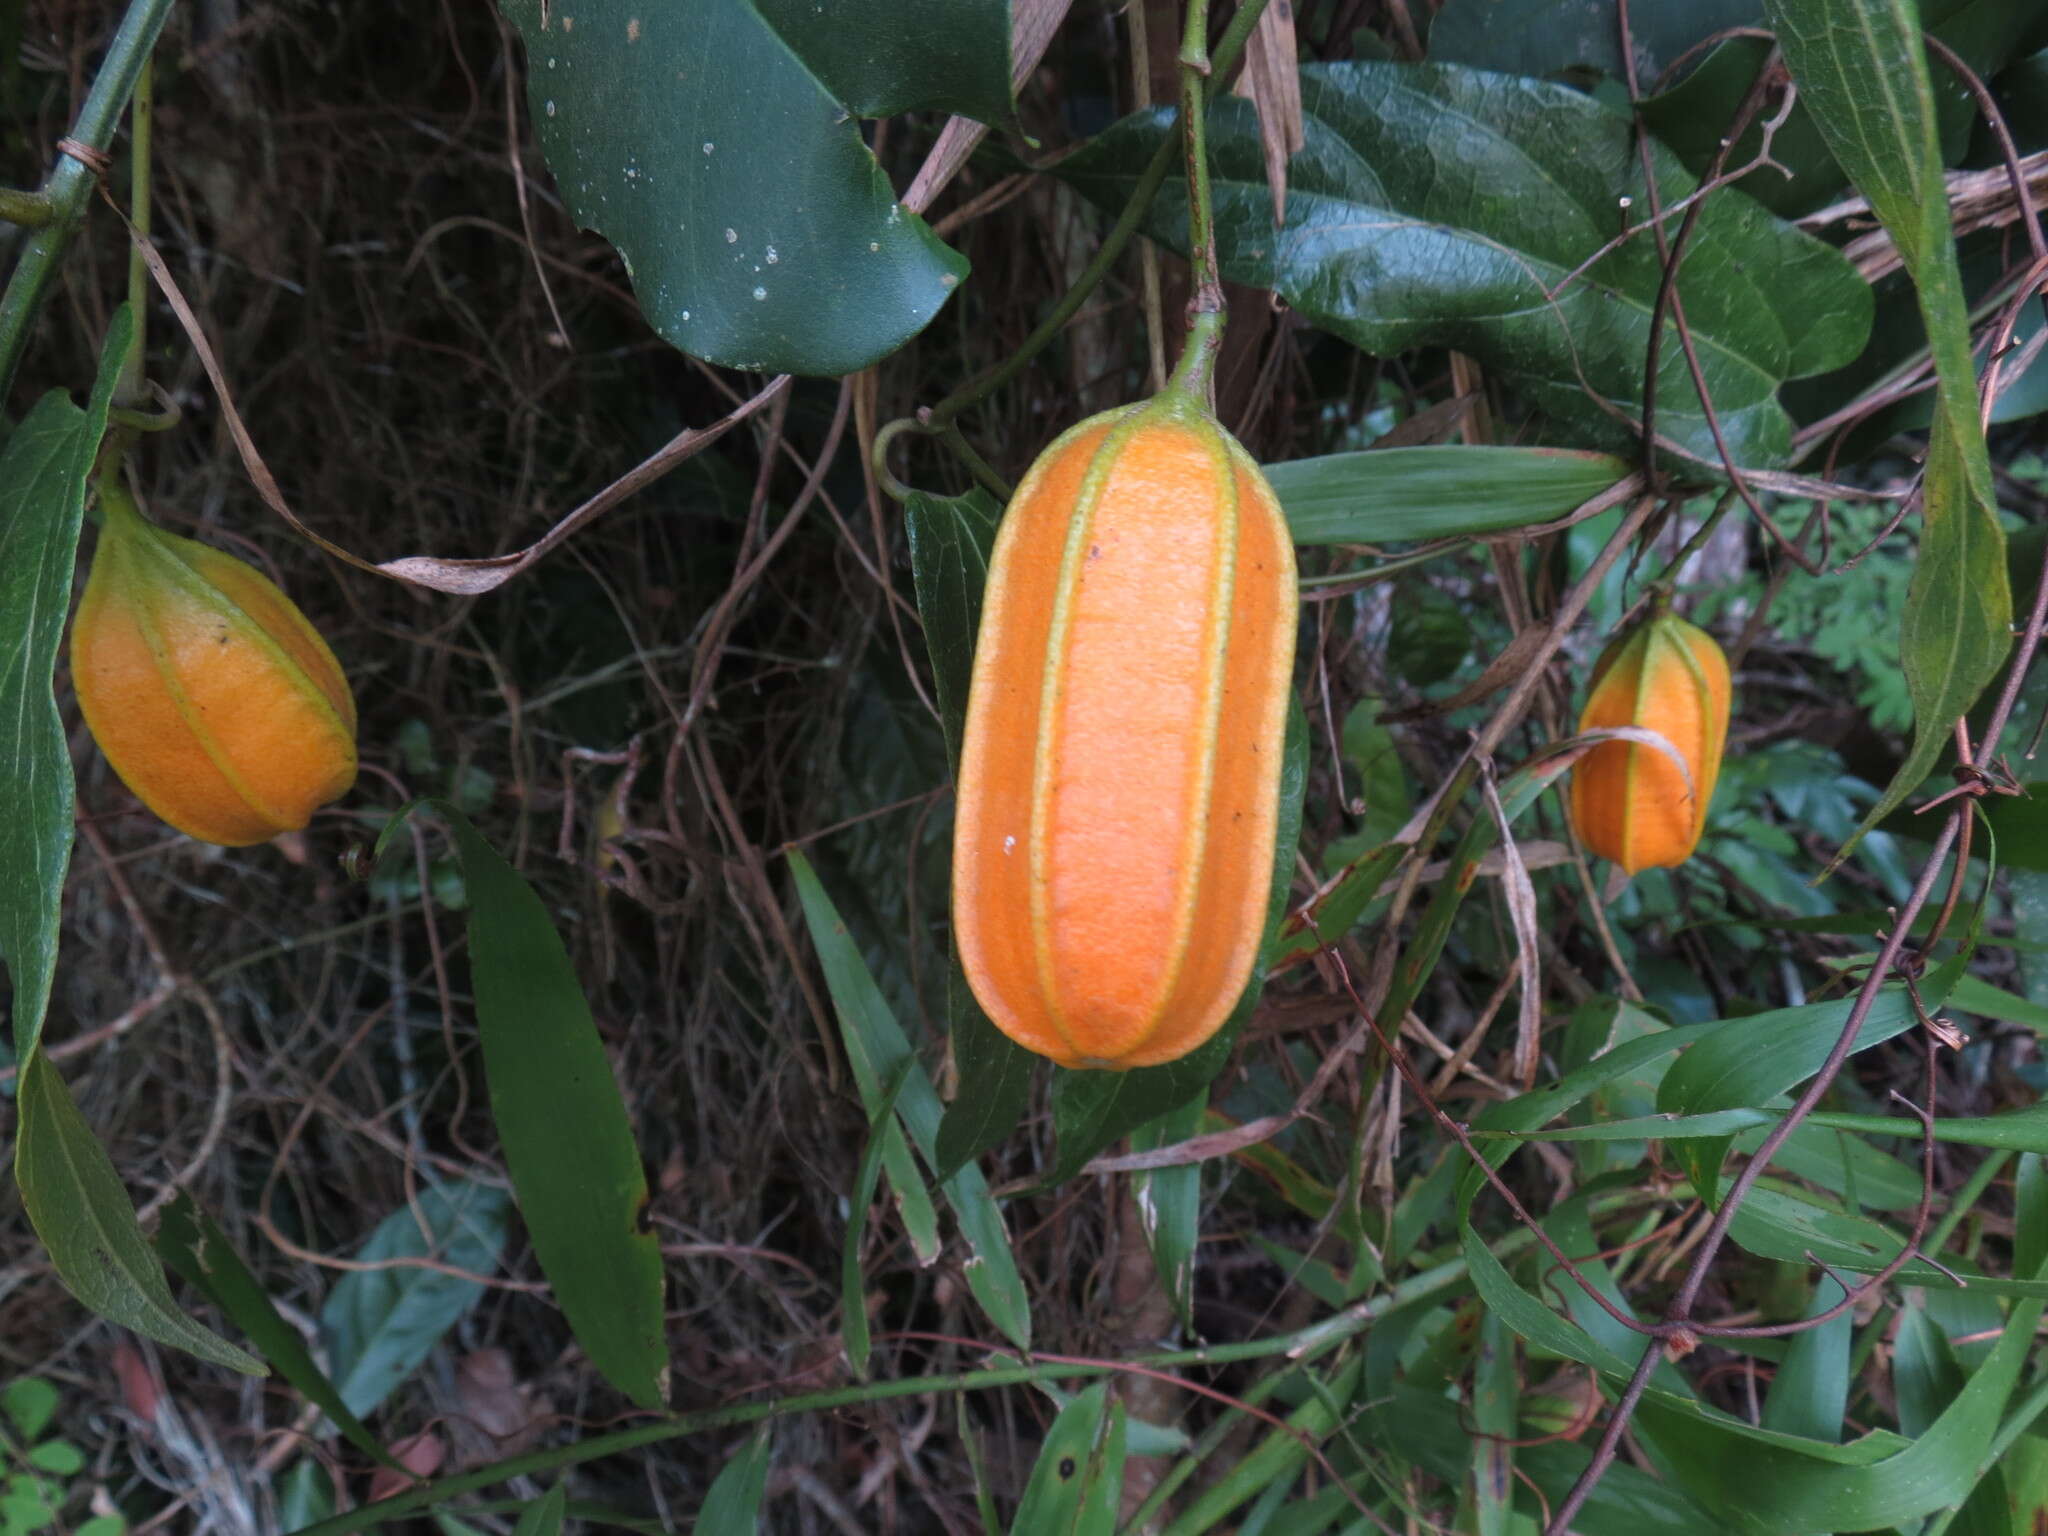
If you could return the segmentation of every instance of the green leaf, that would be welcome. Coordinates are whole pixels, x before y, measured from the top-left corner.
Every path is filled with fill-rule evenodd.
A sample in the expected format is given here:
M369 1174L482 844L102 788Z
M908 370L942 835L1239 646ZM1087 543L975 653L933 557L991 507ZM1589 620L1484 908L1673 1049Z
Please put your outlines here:
M1855 1318L1852 1309L1828 1322L1793 1335L1769 1387L1760 1421L1765 1428L1818 1440L1839 1440L1847 1408L1851 1374L1850 1347ZM1825 1276L1817 1284L1806 1317L1815 1317L1841 1302L1847 1294L1840 1282Z
M1937 372L1935 411L1925 469L1920 549L1901 630L1901 661L1915 709L1915 743L1906 761L1835 861L1921 784L1947 747L1956 722L1997 674L2010 645L2011 602L2004 545L1980 419L1967 304L1952 234L1936 114L1917 8L1908 0L1765 0L1766 10L1806 107L1838 160L1888 230L1915 288Z
M380 1441L351 1413L327 1375L317 1366L300 1332L284 1320L224 1234L188 1192L180 1191L164 1210L154 1242L158 1253L175 1273L197 1288L243 1331L265 1358L294 1389L324 1410L340 1432L368 1456L387 1465L397 1465Z
M871 1119L868 1141L857 1171L842 1252L842 1333L845 1351L856 1378L866 1381L871 1343L865 1308L865 1287L860 1260L867 1211L874 1198L880 1175L882 1159L891 1131L901 1134L894 1117L897 1102L915 1062L907 1057L895 1070Z
M788 855L807 923L838 1014L849 1059L867 1114L875 1116L887 1078L906 1061L916 1062L912 1049L807 858L793 848ZM973 1254L964 1268L970 1288L993 1323L1020 1348L1029 1348L1030 1322L1029 1303L998 1208L979 1169L969 1163L940 1183ZM942 1103L921 1065L912 1065L898 1104L898 1119L928 1163L934 1163Z
M943 497L912 489L905 498L904 515L919 614L930 655L939 709L950 761L957 765L963 733L982 596L1001 510L987 492L977 488L959 497Z
M561 1536L565 1514L567 1491L565 1483L557 1482L542 1498L528 1505L521 1514L514 1528L513 1536Z
M936 1140L935 1176L944 1179L1003 1140L1018 1123L1028 1105L1038 1058L997 1029L979 1006L956 962L949 968L948 1003L951 1042L959 1088L953 1101L946 1106Z
M30 1442L37 1440L52 1418L59 1400L58 1389L39 1377L19 1377L0 1389L0 1409L23 1441Z
M19 1123L15 1153L15 1174L23 1204L65 1287L85 1306L103 1318L212 1363L254 1375L268 1374L261 1362L189 1318L176 1305L156 1256L141 1232L135 1213L110 1158L88 1127L48 1055L39 1050L27 1058L18 1080Z
M1254 110L1235 98L1216 103L1211 119L1218 243L1226 278L1278 291L1305 319L1381 356L1430 344L1473 354L1585 441L1633 447L1650 316L1662 275L1654 241L1627 240L1550 298L1549 293L1621 231L1626 208L1647 206L1629 118L1574 90L1455 67L1351 63L1304 67L1301 84L1308 146L1290 162L1287 225L1276 233ZM1790 455L1791 421L1776 396L1782 382L1847 364L1865 344L1872 311L1869 288L1838 253L1772 217L1746 197L1722 193L1704 201L1679 284L1703 373L1732 456L1744 466L1778 466ZM1058 164L1056 172L1103 207L1121 207L1172 120L1164 109L1128 119ZM1716 473L1721 461L1681 348L1672 343L1659 354L1657 431L1680 454ZM1186 200L1170 180L1153 206L1146 232L1177 249L1185 249ZM1652 150L1665 207L1694 191L1695 179L1666 151Z
M901 206L850 114L748 0L681 0L654 8L627 0L500 0L526 44L529 109L559 190L574 219L617 245L649 322L670 343L704 360L747 370L836 376L885 357L926 325L965 275L966 263Z
M1296 544L1375 544L1471 536L1560 519L1628 474L1629 465L1608 454L1554 449L1448 445L1342 453L1269 465L1264 470L1283 506Z
M830 93L859 117L883 117L919 111L954 113L999 127L1012 120L1009 4L1004 0L834 0L829 9L811 0L749 0L753 8Z
M51 990L59 939L59 909L73 833L75 791L64 726L52 693L52 677L71 592L87 476L105 428L112 387L133 338L132 317L124 304L110 323L90 404L82 413L61 390L46 392L0 447L0 719L11 723L0 741L0 955L11 978L15 1058L25 1064L37 1048Z
M1730 1021L1712 1037L1689 1049L1665 1074L1658 1092L1658 1107L1669 1114L1697 1114L1715 1110L1764 1107L1817 1072L1839 1037L1855 1004L1852 998L1766 1012ZM1918 1019L1902 986L1888 985L1881 990L1860 1027L1854 1049L1865 1050L1913 1027ZM1931 1010L1941 1007L1942 999L1923 991L1922 999Z
M86 1465L86 1458L79 1448L67 1441L51 1440L31 1447L25 1458L29 1466L38 1471L61 1477L68 1477L80 1471Z
M734 1536L758 1531L759 1514L772 1452L772 1429L765 1423L752 1435L744 1447L729 1459L712 1484L698 1518L696 1529L706 1533L730 1533Z
M949 761L956 768L963 734L980 610L1000 510L988 493L977 489L956 498L912 490L905 499L905 519L920 616L930 657ZM1036 1058L997 1029L981 1010L956 963L948 969L948 1021L960 1091L945 1110L936 1141L935 1175L943 1179L1005 1138L1021 1118L1028 1101Z
M1513 1335L1500 1318L1489 1312L1481 1315L1471 1395L1472 1455L1465 1482L1466 1501L1473 1515L1474 1536L1506 1536L1511 1523L1516 1486L1514 1476L1516 1428L1521 1387Z
M660 1240L643 1220L649 1192L627 1111L573 966L546 909L535 892L452 804L439 802L461 856L469 898L470 967L493 1115L535 1254L578 1341L605 1378L639 1406L655 1410L665 1403L668 1381ZM395 818L379 842L395 834Z
M1099 1382L1078 1393L1056 1417L1043 1443L1011 1527L1012 1536L1112 1536L1116 1528L1115 1496L1122 1484L1123 1434L1108 1434L1107 1384ZM1113 1480L1107 1474L1112 1438L1116 1468Z
M403 1264L347 1272L330 1292L320 1315L333 1377L345 1405L358 1416L367 1416L408 1376L483 1294L483 1284L442 1270ZM506 1237L512 1201L503 1191L472 1181L424 1185L415 1204L401 1205L381 1222L353 1257L362 1262L429 1257L468 1274L489 1275L496 1270Z
M1429 28L1428 40L1430 59L1529 76L1553 76L1571 70L1596 69L1618 81L1626 78L1619 31L1612 12L1570 0L1448 0ZM1644 86L1696 44L1725 28L1755 25L1762 14L1760 0L1637 0L1628 9L1639 77Z
M282 1531L291 1532L333 1517L335 1511L335 1497L332 1482L318 1458L308 1454L297 1461L282 1479L278 1496L278 1523Z
M1052 1109L1058 1152L1047 1185L1062 1183L1111 1142L1187 1103L1205 1090L1227 1060L1238 1031L1255 1008L1286 909L1295 852L1300 837L1302 797L1307 777L1307 723L1298 700L1291 703L1282 761L1279 816L1265 942L1245 991L1224 1026L1207 1043L1175 1062L1123 1071L1080 1071L1053 1069Z
M1199 1232L1202 1168L1198 1162L1132 1173L1131 1194L1158 1277L1186 1331L1194 1335L1193 1282ZM1207 1109L1207 1093L1199 1093L1178 1109L1131 1132L1132 1151L1150 1151L1190 1139L1201 1132Z

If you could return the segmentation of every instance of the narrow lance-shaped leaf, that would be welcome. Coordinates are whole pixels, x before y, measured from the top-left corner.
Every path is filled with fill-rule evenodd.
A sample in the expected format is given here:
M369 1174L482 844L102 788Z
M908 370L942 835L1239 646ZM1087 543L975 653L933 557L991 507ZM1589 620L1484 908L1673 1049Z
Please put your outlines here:
M441 804L462 859L469 898L470 964L492 1110L534 1250L578 1340L604 1376L642 1408L659 1408L666 1399L668 1376L660 1242L646 1216L648 1187L625 1105L568 954L537 894L451 804Z
M1831 150L1883 223L1913 281L1938 378L1924 481L1920 551L1901 627L1901 660L1916 713L1913 751L1835 862L1925 779L1949 742L1955 723L1997 674L2010 647L2011 597L1988 455L1981 425L1966 298L1952 234L1932 89L1917 7L1908 0L1766 0L1765 7L1803 101Z
M75 789L63 724L53 696L52 677L70 596L87 476L104 432L112 390L134 335L131 314L124 304L111 320L88 409L81 412L61 390L44 394L0 449L0 721L8 722L0 731L0 955L12 982L13 1035L16 1059L25 1064L39 1043L58 951L59 909L72 838Z
M182 1191L166 1207L154 1242L158 1252L180 1277L199 1289L242 1329L259 1351L297 1391L324 1410L345 1438L373 1459L394 1467L398 1464L377 1439L348 1408L336 1387L315 1362L300 1331L284 1320L220 1228L187 1192Z
M30 1220L50 1254L60 1279L76 1298L101 1317L213 1363L255 1375L268 1374L262 1363L186 1316L172 1298L159 1261L142 1234L132 1205L106 1152L89 1128L48 1056L40 1050L26 1060L18 1082L19 1123L14 1170Z

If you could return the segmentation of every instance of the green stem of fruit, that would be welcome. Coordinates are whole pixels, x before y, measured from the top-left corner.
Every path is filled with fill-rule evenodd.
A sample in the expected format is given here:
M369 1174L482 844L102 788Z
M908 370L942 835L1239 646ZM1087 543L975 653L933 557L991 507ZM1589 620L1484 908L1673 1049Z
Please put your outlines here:
M1107 275L1146 216L1173 163L1177 140L1171 136L1164 138L1134 185L1132 194L1108 235L1076 282L1009 358L992 370L952 393L924 414L925 423L935 429L948 424L1014 378L1061 333ZM1248 0L1237 11L1210 56L1209 75L1220 76L1235 63L1270 0Z
M43 298L62 253L76 227L94 183L94 172L82 161L68 153L60 155L39 194L48 200L52 217L26 242L0 301L0 403L7 397ZM171 8L174 0L131 0L126 13L113 36L69 137L90 150L105 150Z
M1650 591L1662 595L1667 599L1676 585L1679 574L1686 562L1702 548L1735 502L1736 496L1732 490L1721 495L1712 510L1656 579L1650 583Z
M1189 304L1189 330L1183 354L1168 385L1168 391L1191 394L1207 408L1213 401L1215 363L1220 353L1225 306L1215 232L1211 183L1206 142L1207 86L1213 70L1207 47L1208 0L1189 0L1184 38L1179 58L1181 81L1180 117L1185 161L1191 262L1194 274L1194 291Z
M153 63L146 53L137 76L131 104L131 173L130 222L145 239L151 233L152 209L151 177L153 130ZM114 404L132 410L142 405L147 397L144 363L146 352L149 276L139 248L131 244L129 258L128 299L134 321L134 337L114 389Z

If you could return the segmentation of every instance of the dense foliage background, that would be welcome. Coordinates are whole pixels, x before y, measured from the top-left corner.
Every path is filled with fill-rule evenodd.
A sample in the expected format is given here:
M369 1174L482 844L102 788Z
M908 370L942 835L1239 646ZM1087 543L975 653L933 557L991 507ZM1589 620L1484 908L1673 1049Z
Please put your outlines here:
M864 308L842 352L494 592L432 593L352 569L292 534L251 486L193 347L153 302L146 359L182 418L135 455L138 489L166 526L235 551L273 573L347 664L360 706L363 777L350 798L273 846L226 851L165 830L94 754L74 711L79 827L47 1038L80 1109L149 1213L189 1192L248 1265L352 1409L419 1471L457 1472L639 1421L562 1321L517 1219L476 1048L465 866L430 822L368 850L402 805L447 797L538 891L563 936L636 1129L668 1282L669 1404L682 1411L855 1386L841 1285L855 1175L870 1139L834 989L848 954L820 966L788 851L799 850L944 1100L976 1102L976 1063L949 1048L948 749L905 513L876 480L876 430L1008 360L1084 271L1167 128L1143 108L1173 99L1179 9L1078 0L1016 99L1016 114L927 210L936 237L890 255L944 290L878 350ZM1781 1029L1824 1055L1939 819L1889 813L1826 883L1814 883L1907 761L1915 713L1897 640L1924 524L1897 503L1919 471L1931 412L1924 392L1836 419L1860 389L1911 377L1926 339L1896 255L1801 108L1759 166L1703 201L1687 310L1665 337L1655 514L1590 593L1525 711L1493 749L1503 777L1566 736L1603 641L1681 554L1677 605L1727 646L1738 674L1730 756L1699 855L1621 886L1576 850L1553 792L1513 826L1534 928L1496 851L1461 905L1431 905L1455 844L1493 814L1479 793L1352 920L1277 955L1207 1094L1166 1096L1131 1143L1140 1150L1274 1116L1286 1123L1170 1171L1076 1173L1138 1124L1037 1078L978 1166L999 1202L1039 1354L1124 1362L1172 1346L1251 1344L1352 1319L1339 1351L1309 1370L1257 1353L1116 1379L1129 1453L1113 1503L1127 1516L1165 1482L1160 1529L1532 1531L1586 1464L1606 1361L1638 1345L1532 1242L1359 1022L1401 962L1440 944L1395 1026L1431 1095L1460 1124L1585 1068L1603 1050L1717 1020L1830 1004ZM1490 309L1537 269L1550 289L1625 223L1593 223L1602 178L1634 176L1629 92L1609 17L1530 0L1304 0L1295 9L1306 145L1288 167L1289 228L1273 241L1259 117L1237 100L1217 111L1218 210L1232 307L1217 410L1265 464L1364 450L1559 445L1587 483L1529 491L1527 460L1444 490L1275 475L1304 538L1302 833L1293 905L1388 847L1460 762L1540 633L1636 504L1558 521L1640 460L1642 325L1662 280L1640 236L1559 296L1566 345ZM649 299L655 279L579 228L578 172L544 160L522 6L207 0L177 7L157 52L154 235L288 501L321 536L370 560L487 556L526 545L688 425L707 425L826 341L792 319L792 358L693 330L746 295ZM1989 795L1933 971L1980 928L1968 973L1932 994L1954 1049L1929 1039L1895 987L1893 1039L1858 1053L1736 1227L1692 1314L1775 1325L1829 1306L1840 1274L1883 1267L1932 1192L1920 1260L1835 1322L1793 1338L1709 1339L1657 1371L1653 1386L1812 1446L1868 1431L1955 1495L1913 1506L1898 1532L2032 1532L2048 1507L2040 1361L2022 1350L1991 1399L1978 1373L2010 1319L2040 1293L2040 1031L2048 1027L2048 836L2034 800ZM67 1296L10 1183L0 1183L0 1486L135 1529L289 1530L395 1484L277 1380L240 1379L93 1320ZM585 1511L693 1520L714 1478L750 1445L769 1530L966 1532L1049 1510L1069 1379L965 1395L874 1396L782 1421L666 1439L568 1479ZM1820 1055L1754 1069L1737 1089L1650 1057L1560 1105L1585 1140L1530 1141L1504 1177L1617 1308L1657 1320L1731 1173ZM898 437L889 470L924 493L912 522L969 547L975 472L1011 481L1075 419L1148 393L1187 297L1184 202L1172 179L1105 281L1030 365L956 415L967 452ZM1857 1456L1734 1460L1656 1400L1577 1529L1872 1529ZM884 1194L858 1228L858 1296L874 1334L869 1381L979 1369L1008 1348L950 1220L934 1260ZM1634 6L1659 180L1707 170L1767 50L1760 6ZM0 7L0 182L36 186L92 75L113 7L32 0ZM1975 320L2040 280L2004 155L1978 101L1936 64L1962 271ZM1927 5L1925 18L1986 80L2036 198L2048 184L2048 17L2026 0ZM123 288L127 243L103 205L68 252L11 397L12 421L47 387L85 392ZM2012 387L1989 435L2017 614L2039 581L2048 366ZM946 118L944 91L863 131L891 187L916 176ZM1551 1329L1474 1288L1472 1246L1497 1254ZM1814 574L1726 492L1713 428ZM2004 739L2014 778L2044 717L2037 684ZM1675 336L1697 339L1724 423L1709 423ZM1362 241L1360 208L1393 207L1415 222L1402 240ZM1516 983L1539 957L1538 1034L1518 1034ZM1942 1118L1925 1165L1899 1094ZM1721 1114L1669 1143L1629 1119ZM1777 1039L1746 1034L1717 1064L1732 1076ZM1483 512L1521 490L1532 505L1501 523ZM2020 313L2016 345L2042 333L2038 298Z

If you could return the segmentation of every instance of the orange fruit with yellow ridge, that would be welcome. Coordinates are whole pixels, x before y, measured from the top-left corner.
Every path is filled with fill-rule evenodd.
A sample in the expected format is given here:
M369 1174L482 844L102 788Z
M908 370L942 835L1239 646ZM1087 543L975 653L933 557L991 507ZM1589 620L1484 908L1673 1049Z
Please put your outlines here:
M1190 391L1171 389L1153 401L1100 414L1070 429L1043 452L1016 491L997 535L978 636L960 767L953 864L955 930L961 963L978 1002L1005 1035L1066 1067L1131 1068L1176 1060L1214 1036L1246 987L1263 938L1273 873L1281 762L1299 605L1294 554L1283 511L1256 464Z
M1670 742L1686 768L1655 746L1620 740L1597 744L1573 766L1570 790L1572 822L1588 850L1615 863L1631 875L1647 868L1677 866L1692 854L1701 836L1723 757L1731 704L1730 674L1724 652L1704 629L1664 612L1609 645L1597 662L1578 731L1631 726L1657 732Z
M306 825L313 811L348 791L356 775L356 708L339 664L320 634L278 587L250 565L217 549L170 533L145 520L123 488L102 487L103 523L88 580L72 628L71 663L74 687L92 736L124 783L161 819L198 840L229 846L249 845Z

